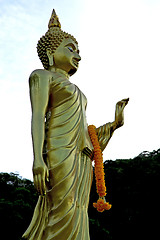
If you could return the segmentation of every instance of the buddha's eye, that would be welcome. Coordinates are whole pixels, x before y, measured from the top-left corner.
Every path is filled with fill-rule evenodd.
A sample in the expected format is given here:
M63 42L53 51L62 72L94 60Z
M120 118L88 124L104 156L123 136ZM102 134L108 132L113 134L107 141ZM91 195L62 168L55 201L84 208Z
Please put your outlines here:
M71 51L69 52L73 52L73 49L70 47L67 48Z

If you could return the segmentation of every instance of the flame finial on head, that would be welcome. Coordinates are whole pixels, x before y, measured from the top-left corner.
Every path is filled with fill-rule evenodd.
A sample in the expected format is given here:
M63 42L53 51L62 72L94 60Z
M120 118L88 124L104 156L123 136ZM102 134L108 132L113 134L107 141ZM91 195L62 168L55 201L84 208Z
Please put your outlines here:
M53 27L56 27L61 28L61 24L60 24L58 16L56 14L55 10L53 9L52 13L48 26L49 29Z

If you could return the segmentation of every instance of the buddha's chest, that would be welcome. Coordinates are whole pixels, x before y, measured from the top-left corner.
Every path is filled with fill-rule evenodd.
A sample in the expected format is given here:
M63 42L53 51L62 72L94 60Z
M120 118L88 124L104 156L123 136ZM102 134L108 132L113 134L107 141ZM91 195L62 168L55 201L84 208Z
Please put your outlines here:
M81 109L83 112L86 108L87 102L87 100L85 96L76 85L72 84L70 81L65 79L66 80L60 81L55 82L57 83L52 84L50 88L49 101L49 108L53 108L57 107L61 105L65 105L66 107L66 108L75 104L81 105Z

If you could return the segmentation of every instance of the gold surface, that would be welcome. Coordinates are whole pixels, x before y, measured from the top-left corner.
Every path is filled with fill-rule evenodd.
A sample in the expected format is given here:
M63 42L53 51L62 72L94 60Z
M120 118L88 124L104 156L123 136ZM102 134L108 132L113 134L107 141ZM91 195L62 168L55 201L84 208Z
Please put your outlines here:
M93 149L88 133L88 126L86 120L85 114L87 102L86 98L77 86L73 84L69 81L69 77L77 71L80 58L79 53L78 44L74 37L62 31L54 10L49 23L49 29L45 36L40 39L37 49L45 70L34 70L29 79L31 105L32 107L32 135L34 156L33 169L34 184L40 196L35 209L31 223L23 236L25 239L29 239L48 240L46 239L59 240L73 239L80 240L89 240L88 207L90 190L92 182L92 164L91 160ZM96 129L102 151L105 148L115 129L123 125L123 112L124 108L128 102L128 98L117 103L116 108L115 121L112 123L108 123ZM55 36L59 36L59 40L54 40ZM50 46L48 43L48 36L50 36Z

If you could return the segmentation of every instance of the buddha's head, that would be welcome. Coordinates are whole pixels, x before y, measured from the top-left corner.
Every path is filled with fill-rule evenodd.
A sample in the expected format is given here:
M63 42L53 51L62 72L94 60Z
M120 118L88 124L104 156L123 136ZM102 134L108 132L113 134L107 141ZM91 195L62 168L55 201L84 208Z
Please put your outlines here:
M70 75L74 74L78 68L78 63L81 59L79 55L78 44L78 43L75 38L71 35L61 30L61 26L58 18L54 10L53 10L48 26L48 30L45 35L41 37L39 41L38 40L37 49L38 55L45 69L48 70L52 67L59 68L65 71Z

